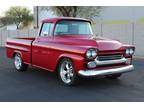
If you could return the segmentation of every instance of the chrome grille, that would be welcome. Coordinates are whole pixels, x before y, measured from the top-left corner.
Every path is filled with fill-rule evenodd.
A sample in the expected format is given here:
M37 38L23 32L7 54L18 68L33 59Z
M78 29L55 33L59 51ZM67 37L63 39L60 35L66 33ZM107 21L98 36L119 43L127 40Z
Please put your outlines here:
M97 60L100 61L104 61L113 60L117 60L122 58L124 56L120 55L106 55L102 56L98 56Z

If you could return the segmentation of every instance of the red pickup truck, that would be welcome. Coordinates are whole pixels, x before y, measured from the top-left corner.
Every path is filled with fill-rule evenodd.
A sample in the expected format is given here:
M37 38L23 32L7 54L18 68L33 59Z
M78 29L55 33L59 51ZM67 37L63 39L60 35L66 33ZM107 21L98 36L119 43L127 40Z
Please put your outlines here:
M132 56L134 53L135 47L131 45L124 45L118 41L99 37L93 35L91 27L91 23L89 20L80 18L68 18L65 17L61 18L54 18L43 20L42 23L41 28L37 37L35 38L12 38L7 39L6 46L7 52L7 56L14 59L14 64L16 69L21 72L26 70L28 67L28 65L34 66L39 68L48 70L50 72L57 72L62 82L67 85L73 85L77 81L80 76L86 77L99 76L106 76L104 77L115 79L119 77L124 73L132 71L135 68L132 64Z

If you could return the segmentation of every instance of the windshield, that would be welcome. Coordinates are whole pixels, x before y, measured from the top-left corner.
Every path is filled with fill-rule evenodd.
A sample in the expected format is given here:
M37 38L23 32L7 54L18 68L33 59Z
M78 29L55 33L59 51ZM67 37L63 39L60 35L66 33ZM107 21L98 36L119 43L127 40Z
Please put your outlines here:
M70 21L67 20L63 21L59 21L56 25L55 31L54 34L55 36L68 35L84 35L88 36L89 35L93 35L90 23L85 21Z

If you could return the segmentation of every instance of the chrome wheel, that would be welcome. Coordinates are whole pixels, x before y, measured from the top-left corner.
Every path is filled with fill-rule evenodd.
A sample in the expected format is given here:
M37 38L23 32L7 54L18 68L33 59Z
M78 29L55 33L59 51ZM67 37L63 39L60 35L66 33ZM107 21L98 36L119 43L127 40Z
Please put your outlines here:
M63 82L67 84L72 82L72 81L74 74L74 69L72 65L69 61L63 61L60 68L60 76Z
M16 69L20 70L19 69L21 68L22 64L22 60L20 56L18 55L16 55L14 59L14 62Z

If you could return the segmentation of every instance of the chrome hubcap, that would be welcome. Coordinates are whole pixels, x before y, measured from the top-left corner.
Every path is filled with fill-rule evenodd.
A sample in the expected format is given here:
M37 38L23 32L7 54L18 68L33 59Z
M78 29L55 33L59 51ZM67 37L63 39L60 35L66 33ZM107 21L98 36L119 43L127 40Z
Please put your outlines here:
M15 61L14 61L16 69L20 69L22 65L22 61L20 57L17 55L15 57Z
M73 77L74 73L73 72L73 68L72 64L67 61L66 61L62 63L60 70L60 74L61 78L63 81L63 82L68 83L70 83Z

